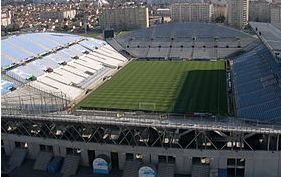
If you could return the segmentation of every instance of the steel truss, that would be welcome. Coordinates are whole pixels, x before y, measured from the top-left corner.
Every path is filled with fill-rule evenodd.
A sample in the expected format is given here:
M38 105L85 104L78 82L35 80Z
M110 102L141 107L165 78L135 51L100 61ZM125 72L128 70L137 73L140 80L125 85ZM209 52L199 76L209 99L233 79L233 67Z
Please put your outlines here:
M125 124L108 124L101 122L85 122L69 121L50 119L37 119L17 117L2 116L2 123L1 130L3 134L13 134L34 137L47 138L61 140L75 141L89 143L111 144L132 146L155 147L189 149L193 149L232 150L236 151L245 150L255 151L257 150L274 151L279 151L281 147L281 144L279 140L280 133L274 133L243 131L238 131L231 129L213 129L215 130L200 128L182 127L175 128L171 126L157 126L154 124L143 126L140 124L129 125Z

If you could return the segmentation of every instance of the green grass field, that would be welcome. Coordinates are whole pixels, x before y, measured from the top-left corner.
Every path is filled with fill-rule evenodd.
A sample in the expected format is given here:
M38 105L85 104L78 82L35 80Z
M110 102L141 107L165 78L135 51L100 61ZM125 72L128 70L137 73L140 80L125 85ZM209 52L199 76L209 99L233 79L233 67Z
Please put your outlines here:
M141 110L165 112L175 112L179 113L190 112L208 112L221 115L226 115L227 113L226 86L225 63L222 59L221 61L134 61L130 63L110 79L79 103L78 107L86 109L99 108L124 109Z

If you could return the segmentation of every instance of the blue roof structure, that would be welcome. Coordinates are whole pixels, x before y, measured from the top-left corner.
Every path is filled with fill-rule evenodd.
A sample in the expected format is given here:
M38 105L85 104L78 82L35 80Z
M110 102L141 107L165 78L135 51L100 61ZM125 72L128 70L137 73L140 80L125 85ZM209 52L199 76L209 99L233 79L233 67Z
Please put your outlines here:
M10 91L11 89L16 87L14 83L4 80L1 80L1 95L2 95Z

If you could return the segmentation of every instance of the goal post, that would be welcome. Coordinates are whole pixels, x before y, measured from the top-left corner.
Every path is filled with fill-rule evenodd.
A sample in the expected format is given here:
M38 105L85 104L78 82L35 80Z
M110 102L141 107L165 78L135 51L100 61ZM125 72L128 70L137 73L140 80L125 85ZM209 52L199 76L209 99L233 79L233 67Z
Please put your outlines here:
M143 110L156 111L156 103L148 102L139 102L139 110Z

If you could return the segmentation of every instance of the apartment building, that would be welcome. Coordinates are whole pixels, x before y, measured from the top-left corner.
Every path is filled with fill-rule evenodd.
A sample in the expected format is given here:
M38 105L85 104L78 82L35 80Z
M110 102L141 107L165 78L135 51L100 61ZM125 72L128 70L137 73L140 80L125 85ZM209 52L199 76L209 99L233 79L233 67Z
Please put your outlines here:
M271 4L265 0L259 0L257 1L250 1L249 4L249 21L262 22L270 22L271 10Z
M209 3L176 3L171 5L171 15L172 21L177 22L210 22L212 18L213 12L213 5Z
M276 4L272 4L271 9L271 23L281 23L281 3L274 3Z
M102 29L111 28L115 29L116 30L125 30L141 28L145 28L149 27L149 19L148 8L143 6L138 6L140 7L134 6L136 7L130 7L110 8L106 8L102 10L102 13L99 19L99 23Z
M249 0L228 0L227 3L227 21L229 25L239 29L243 29L248 23L249 15Z

